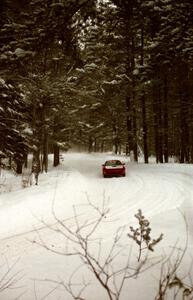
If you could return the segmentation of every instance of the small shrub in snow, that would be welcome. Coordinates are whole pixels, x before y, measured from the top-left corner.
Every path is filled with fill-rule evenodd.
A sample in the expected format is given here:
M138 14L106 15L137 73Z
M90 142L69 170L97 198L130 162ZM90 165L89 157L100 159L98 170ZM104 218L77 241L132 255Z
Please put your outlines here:
M104 200L101 206L98 206L90 202L89 198L87 198L89 207L91 208L90 214L90 218L85 220L84 219L78 208L78 214L76 206L74 209L74 218L64 221L58 218L53 209L53 215L57 224L56 228L52 226L48 226L48 228L64 238L65 247L63 249L55 247L52 243L46 243L38 231L38 239L32 242L35 243L46 249L46 250L56 254L70 257L74 256L79 257L82 263L81 268L85 268L90 272L106 294L106 299L113 300L118 300L121 298L122 292L128 280L136 277L146 269L160 262L160 260L157 260L146 267L147 257L139 262L131 261L131 252L128 256L128 249L129 245L122 244L126 234L125 230L125 226L118 228L115 234L112 238L111 244L107 251L104 247L103 241L98 237L97 232L100 227L108 219L109 209ZM77 268L72 274L68 282L66 283L62 281L61 283L53 280L47 280L53 283L62 285L71 296L74 299L88 299L83 297L83 295L90 283L84 280L82 283L78 274L80 268ZM149 223L143 216L140 210L136 216L138 218L140 226L137 230L132 229L133 235L131 235L137 242L140 247L140 257L144 240L151 251L154 245L159 242L157 240L151 240L149 233Z
M178 299L189 300L193 300L193 295L192 266L191 264L189 272L183 276L179 276L180 268L187 249L188 243L188 227L186 219L184 215L182 214L186 228L186 240L183 249L177 248L177 244L174 248L171 253L163 263L162 262L160 275L158 288L158 292L155 298L155 300Z
M131 226L130 225L130 229L131 233L128 233L128 236L136 242L139 247L138 261L140 261L142 253L143 250L147 250L154 251L154 249L155 245L159 243L162 239L163 238L163 234L159 234L161 235L156 239L152 239L150 235L151 230L150 226L150 222L146 219L142 213L143 212L139 209L137 214L135 214L136 219L137 218L139 225L139 227L135 229Z

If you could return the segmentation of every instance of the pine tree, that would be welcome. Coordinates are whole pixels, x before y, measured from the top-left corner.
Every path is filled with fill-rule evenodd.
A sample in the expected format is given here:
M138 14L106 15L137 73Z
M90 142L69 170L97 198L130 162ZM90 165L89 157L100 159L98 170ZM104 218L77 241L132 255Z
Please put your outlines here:
M20 88L14 85L11 81L7 82L2 78L0 80L0 96L1 100L0 109L0 154L1 158L5 157L13 160L16 164L16 172L21 174L22 169L22 165L24 162L26 155L28 151L29 147L25 138L25 124L24 101L24 96Z

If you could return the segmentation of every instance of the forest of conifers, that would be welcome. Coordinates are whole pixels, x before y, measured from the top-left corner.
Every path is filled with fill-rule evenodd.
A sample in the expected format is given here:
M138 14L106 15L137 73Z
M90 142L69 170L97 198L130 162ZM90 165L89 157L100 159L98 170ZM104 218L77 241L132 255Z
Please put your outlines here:
M27 154L32 152L36 159L41 159L42 170L48 171L48 153L54 153L54 166L58 165L60 148L63 152L74 145L84 151L112 151L133 156L136 162L139 155L143 155L146 164L150 156L155 156L158 163L168 162L171 157L181 163L193 163L193 9L192 0L43 0L1 0L0 5L0 160L1 166L7 157L10 164L16 164L16 171L20 174L23 163L27 163Z

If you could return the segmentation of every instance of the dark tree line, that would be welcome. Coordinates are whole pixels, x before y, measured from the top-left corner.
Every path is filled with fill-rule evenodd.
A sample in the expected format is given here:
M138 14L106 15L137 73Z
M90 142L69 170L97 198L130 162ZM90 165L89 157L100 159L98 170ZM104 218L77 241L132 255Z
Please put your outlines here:
M192 81L193 77L193 8L190 0L180 0L128 1L124 0L102 1L70 0L66 1L40 0L17 1L1 0L0 37L0 133L0 156L16 162L19 172L28 152L33 152L34 157L41 160L41 169L47 171L48 163L48 153L53 151L55 167L59 162L59 149L67 149L71 143L90 151L104 151L113 149L116 154L123 151L137 161L139 154L143 154L146 164L152 154L159 163L168 162L171 156L181 163L193 161L193 103L192 99L193 89Z

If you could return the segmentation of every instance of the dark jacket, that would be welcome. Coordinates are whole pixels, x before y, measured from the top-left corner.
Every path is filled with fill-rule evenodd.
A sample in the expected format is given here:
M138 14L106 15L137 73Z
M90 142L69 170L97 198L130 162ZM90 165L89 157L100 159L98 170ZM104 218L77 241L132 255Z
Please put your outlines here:
M32 163L32 173L37 174L41 173L40 172L40 162L35 161L35 162Z

